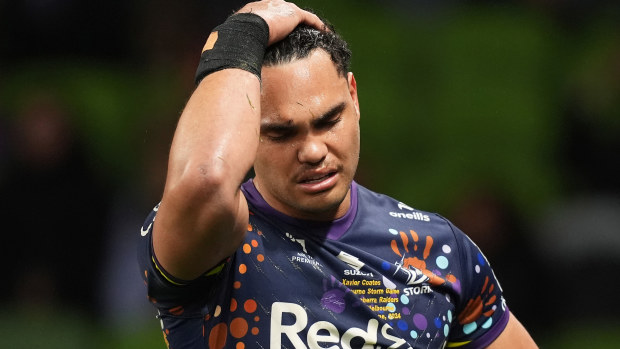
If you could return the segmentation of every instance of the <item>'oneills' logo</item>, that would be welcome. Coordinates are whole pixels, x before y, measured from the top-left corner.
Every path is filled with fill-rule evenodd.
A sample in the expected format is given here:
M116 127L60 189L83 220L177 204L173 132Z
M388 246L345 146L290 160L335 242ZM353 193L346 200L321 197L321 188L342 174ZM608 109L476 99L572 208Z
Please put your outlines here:
M398 205L398 209L403 210L412 211L410 212L389 212L389 215L395 218L403 218L408 219L429 222L431 218L427 215L417 211L409 206L399 201Z

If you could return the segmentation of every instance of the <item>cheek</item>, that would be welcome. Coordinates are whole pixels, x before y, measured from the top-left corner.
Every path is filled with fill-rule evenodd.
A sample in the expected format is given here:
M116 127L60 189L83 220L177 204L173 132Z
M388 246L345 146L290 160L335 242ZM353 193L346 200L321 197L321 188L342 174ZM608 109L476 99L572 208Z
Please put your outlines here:
M261 171L266 175L272 175L277 172L283 170L283 168L287 166L287 158L291 157L290 151L291 147L282 145L283 146L261 143L258 148L254 164L255 171Z
M344 153L354 155L359 153L360 145L360 130L358 124L349 124L346 129L341 135L342 137L340 140L342 149L341 149Z
M268 152L264 146L260 145L259 146L256 155L254 163L254 167L258 170L267 166L268 166L268 155L267 157Z

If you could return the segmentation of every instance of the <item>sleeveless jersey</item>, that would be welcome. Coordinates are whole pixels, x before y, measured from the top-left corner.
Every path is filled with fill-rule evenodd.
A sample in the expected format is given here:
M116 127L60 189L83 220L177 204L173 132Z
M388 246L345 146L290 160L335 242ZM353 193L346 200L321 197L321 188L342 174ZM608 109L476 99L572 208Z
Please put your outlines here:
M466 235L441 216L414 209L385 195L375 193L353 182L351 186L351 207L344 217L328 223L295 219L278 212L266 203L250 180L242 185L242 190L250 207L250 217L244 242L226 261L192 282L179 280L167 274L159 264L152 251L151 231L157 208L150 214L142 228L142 242L139 249L139 263L147 285L149 298L157 308L166 342L171 349L188 348L332 348L482 348L492 342L505 328L509 315L500 286L483 254Z

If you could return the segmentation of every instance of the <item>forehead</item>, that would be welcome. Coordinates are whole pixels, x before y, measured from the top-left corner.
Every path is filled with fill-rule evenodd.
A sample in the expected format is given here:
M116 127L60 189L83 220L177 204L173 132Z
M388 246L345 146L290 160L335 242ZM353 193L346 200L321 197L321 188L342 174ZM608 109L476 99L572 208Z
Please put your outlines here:
M324 109L329 109L333 104L341 103L348 93L348 84L346 78L339 74L328 53L318 48L307 57L287 63L262 68L261 109L263 118L291 118L302 110L319 113Z

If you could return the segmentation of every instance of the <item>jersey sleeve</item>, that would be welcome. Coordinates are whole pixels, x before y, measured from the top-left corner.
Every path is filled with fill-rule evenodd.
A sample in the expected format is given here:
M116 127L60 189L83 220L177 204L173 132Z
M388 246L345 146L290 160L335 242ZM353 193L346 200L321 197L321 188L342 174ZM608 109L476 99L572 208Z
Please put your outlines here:
M484 348L494 341L505 328L509 318L509 311L504 300L502 289L488 261L476 244L458 228L449 223L455 235L459 249L462 272L461 296L458 301L456 321L453 322L447 348Z
M153 223L156 217L158 207L156 207L148 216L141 228L141 238L138 245L138 262L141 274L147 288L147 298L157 308L165 340L172 347L195 348L204 348L204 344L201 340L203 328L203 317L210 312L210 302L222 275L222 270L229 264L225 261L195 280L188 281L175 278L164 270L158 262L152 247L152 235Z

